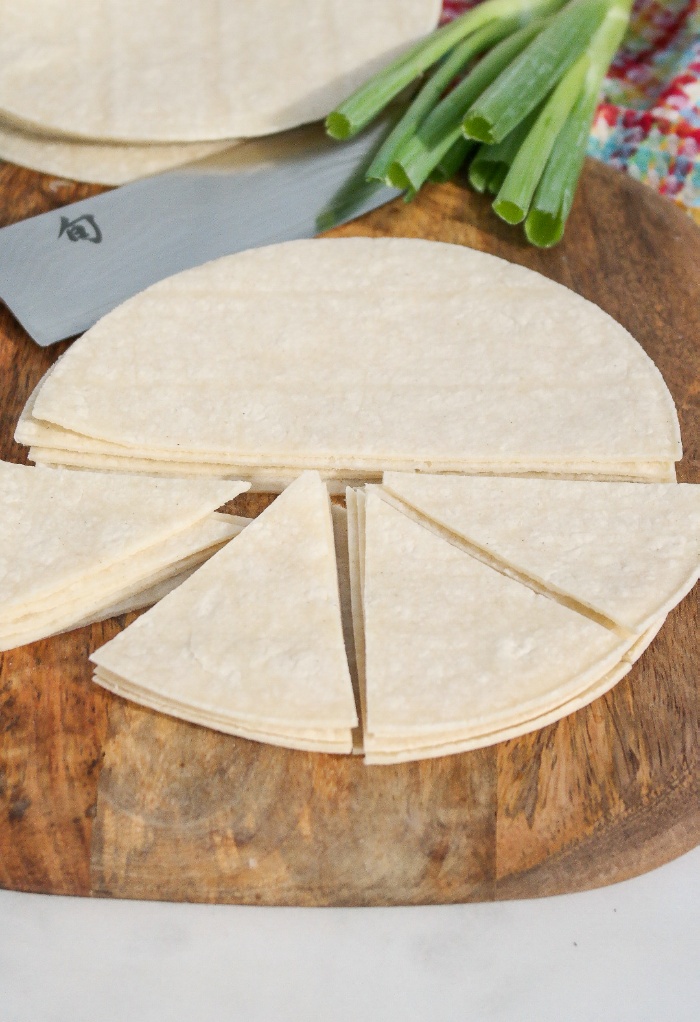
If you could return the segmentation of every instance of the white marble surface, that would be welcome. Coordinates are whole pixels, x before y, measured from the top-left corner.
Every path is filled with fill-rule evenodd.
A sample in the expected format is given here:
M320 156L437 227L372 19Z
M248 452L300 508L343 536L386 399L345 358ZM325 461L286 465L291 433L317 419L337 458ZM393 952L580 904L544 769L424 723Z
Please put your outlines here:
M175 1022L234 1019L244 1022L419 1022L685 1022L698 1022L700 1012L700 848L651 874L601 891L538 901L459 906L380 909L281 909L95 901L0 892L0 1019L4 1022Z

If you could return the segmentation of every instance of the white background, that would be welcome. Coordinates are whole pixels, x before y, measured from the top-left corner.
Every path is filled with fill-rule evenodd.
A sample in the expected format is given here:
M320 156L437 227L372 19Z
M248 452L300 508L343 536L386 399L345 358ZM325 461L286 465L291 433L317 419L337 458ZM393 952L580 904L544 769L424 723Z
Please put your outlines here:
M536 901L457 906L374 909L286 909L99 901L0 892L0 1021L5 1022L175 1022L236 1019L242 1022L385 1022L647 1022L698 1022L700 1018L700 848L653 873L600 891Z

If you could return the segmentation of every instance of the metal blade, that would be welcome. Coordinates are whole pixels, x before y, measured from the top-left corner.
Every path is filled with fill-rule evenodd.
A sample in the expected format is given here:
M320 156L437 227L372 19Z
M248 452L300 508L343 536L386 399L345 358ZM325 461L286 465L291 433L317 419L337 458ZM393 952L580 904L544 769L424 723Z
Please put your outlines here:
M219 155L20 222L0 230L0 296L36 342L46 346L84 331L121 302L166 276L228 254L281 241L308 238L391 200L400 192L378 184L366 185L363 171L386 129L384 124L344 145L328 140L319 124L273 137L247 142Z

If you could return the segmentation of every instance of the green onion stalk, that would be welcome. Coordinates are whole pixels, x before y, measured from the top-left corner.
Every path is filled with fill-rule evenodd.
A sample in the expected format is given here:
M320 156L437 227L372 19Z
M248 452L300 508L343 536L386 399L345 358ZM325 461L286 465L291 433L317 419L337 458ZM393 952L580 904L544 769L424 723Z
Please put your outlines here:
M585 158L591 125L595 116L600 92L606 73L623 38L628 26L632 0L618 0L610 8L590 44L587 52L589 64L585 80L569 117L558 136L536 190L533 203L525 221L525 234L531 243L541 247L550 247L561 240Z
M481 54L511 31L518 24L519 18L512 17L490 22L463 40L442 62L420 90L392 132L376 154L368 171L367 177L390 183L388 175L390 165L396 161L422 123L439 101L449 85L474 57Z
M546 27L518 56L469 108L463 122L464 135L486 143L498 143L556 87L560 80L586 50L589 40L601 23L611 0L573 0L557 13Z
M488 0L416 44L367 82L327 117L326 130L333 138L346 139L360 131L412 85L415 92L364 172L367 180L392 184L412 198L426 181L447 181L470 160L468 179L474 189L495 195L494 211L510 224L523 223L528 241L539 246L551 246L561 239L585 156L587 141L602 82L629 23L632 0Z
M443 183L452 179L476 148L475 143L462 137L457 139L437 163L429 175L428 180L438 183Z
M536 109L515 127L500 143L480 145L470 164L468 174L469 182L474 190L483 193L488 191L497 194L522 144L530 131L538 111Z
M543 21L535 20L500 42L483 57L470 72L433 110L410 141L404 144L401 151L388 170L388 182L396 187L419 189L438 163L457 140L464 137L462 125L463 112L530 42L542 29Z
M528 15L538 10L551 10L562 5L563 0L488 0L462 15L417 43L358 89L326 118L326 130L331 137L342 140L352 137L373 120L403 90L452 50L457 44L489 23L503 19Z
M552 149L582 89L589 66L588 56L584 53L560 80L551 93L541 112L516 153L494 203L494 209L500 217L513 225L524 220Z

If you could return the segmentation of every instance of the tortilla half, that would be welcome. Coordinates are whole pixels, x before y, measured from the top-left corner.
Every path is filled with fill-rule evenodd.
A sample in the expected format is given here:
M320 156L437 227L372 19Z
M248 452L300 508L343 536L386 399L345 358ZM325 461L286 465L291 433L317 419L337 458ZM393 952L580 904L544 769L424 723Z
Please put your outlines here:
M151 476L232 479L244 479L250 484L251 492L281 493L299 474L299 469L282 467L256 468L238 465L184 463L131 458L117 458L50 449L30 447L28 458L38 466L53 467L91 471L143 474ZM582 480L619 480L633 482L675 482L675 467L672 463L655 465L641 463L635 466L606 464L601 472L578 473L575 466L567 466L568 471L538 472L521 472L518 466L500 466L497 474L524 477ZM383 473L379 471L360 475L352 470L344 471L320 469L319 473L327 484L330 496L342 495L348 486L357 487L381 481ZM471 474L481 474L478 467L464 469Z
M300 457L277 466L261 469L253 456L231 464L222 463L221 456L188 449L180 443L176 450L159 450L142 446L125 446L87 436L34 417L34 405L43 385L61 360L61 356L39 381L20 414L14 436L16 442L30 446L37 459L56 464L74 463L75 467L107 468L114 466L119 470L126 470L124 458L139 471L149 468L165 472L181 471L195 474L232 472L241 473L255 483L255 477L275 474L286 481L280 485L280 490L303 470L315 467L328 479L340 478L354 472L364 482L379 482L382 472L379 461L371 468L367 460L343 456L343 469L337 469L337 458L328 459L325 467L317 463L324 458ZM613 462L579 461L553 466L545 461L539 463L533 460L528 463L527 475L535 475L577 478L587 477L675 482L675 462ZM462 470L471 474L495 474L496 468L480 461L461 465ZM522 463L504 463L498 465L498 474L522 475L526 471ZM429 470L429 465L414 459L404 468L425 472Z
M110 313L70 348L36 394L31 418L66 431L64 450L71 450L71 432L84 459L86 438L143 461L193 460L193 471L250 468L250 473L312 466L337 478L363 479L384 469L618 475L622 466L653 465L652 479L681 456L679 429L673 402L656 367L622 327L578 295L526 269L462 247L418 240L353 238L294 242L238 254L162 281Z
M160 451L139 446L124 446L86 436L34 417L34 406L40 390L62 357L44 374L27 401L19 417L14 436L16 442L30 446L32 458L39 462L107 470L151 471L166 474L175 472L220 475L235 473L237 478L247 477L254 486L277 486L282 489L297 476L299 471L313 466L314 458L299 458L298 462L262 469L256 465L254 457L235 464L226 464L216 460L222 456L187 450L180 444L176 450ZM531 461L527 472L521 463L501 464L497 474L504 474L566 478L598 478L637 481L675 482L675 462L571 462L555 466ZM349 457L343 457L345 468L338 470L330 460L327 467L315 466L327 480L347 478L346 486L380 481L382 473L378 465L368 469L366 460L357 461ZM497 469L481 462L462 465L462 470L470 474L494 474ZM427 471L429 466L413 460L409 467L414 471ZM347 479L349 473L357 475L356 481Z

